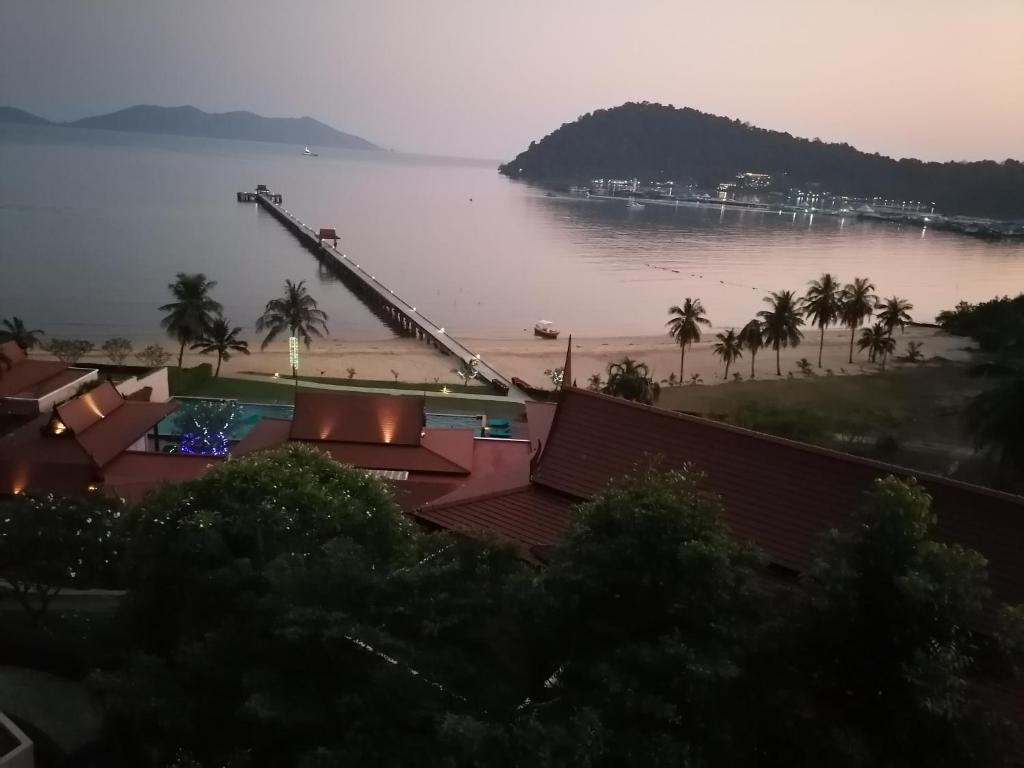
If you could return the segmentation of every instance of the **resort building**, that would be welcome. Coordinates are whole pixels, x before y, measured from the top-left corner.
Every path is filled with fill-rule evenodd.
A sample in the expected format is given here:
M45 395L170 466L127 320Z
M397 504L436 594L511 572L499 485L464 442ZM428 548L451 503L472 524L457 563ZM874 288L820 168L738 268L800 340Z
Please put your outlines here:
M321 390L298 389L292 420L264 418L240 442L231 453L236 456L293 443L310 445L323 451L340 463L366 470L392 482L399 505L409 513L428 502L448 497L455 492L477 494L512 485L521 485L529 481L530 440L493 439L480 436L480 428L427 427L425 415L425 399L421 396L376 395Z
M54 405L74 395L81 386L98 379L98 371L91 369L71 367L59 361L29 359L22 349L13 341L0 343L0 421L6 417L34 417L49 410Z
M108 380L86 393L52 407L0 439L0 496L32 491L49 491L71 494L103 489L118 496L133 498L165 482L192 479L202 474L211 463L212 458L156 453L152 434L157 424L177 407L174 402L149 402L152 387L141 387L127 398Z

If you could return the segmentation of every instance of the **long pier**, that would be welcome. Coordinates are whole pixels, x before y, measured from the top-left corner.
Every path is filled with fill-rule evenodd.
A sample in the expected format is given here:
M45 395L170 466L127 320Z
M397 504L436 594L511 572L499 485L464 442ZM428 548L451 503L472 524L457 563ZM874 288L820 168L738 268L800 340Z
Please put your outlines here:
M262 187L255 193L238 193L238 201L254 201L278 220L320 261L321 265L341 280L385 322L400 335L418 338L435 347L443 353L465 361L474 361L478 378L504 392L516 390L511 380L447 333L446 329L423 315L416 307L379 281L361 265L321 238L319 232L310 227L293 214L282 207L282 197Z

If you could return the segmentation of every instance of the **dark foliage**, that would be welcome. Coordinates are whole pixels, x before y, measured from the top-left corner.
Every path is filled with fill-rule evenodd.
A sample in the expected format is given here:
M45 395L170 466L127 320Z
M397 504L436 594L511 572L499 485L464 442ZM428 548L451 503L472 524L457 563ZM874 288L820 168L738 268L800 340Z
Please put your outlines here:
M941 312L936 319L938 324L949 333L974 339L983 351L1016 354L1024 353L1024 293L1011 299L1005 296L977 304L961 302L953 309Z
M805 139L685 108L632 102L614 108L598 110L565 124L499 169L508 176L564 183L585 182L597 177L688 180L707 187L747 170L770 173L780 189L818 184L825 190L845 195L935 201L941 211L1013 219L1024 215L1024 163L1015 160L942 163L893 158L862 152L849 145Z

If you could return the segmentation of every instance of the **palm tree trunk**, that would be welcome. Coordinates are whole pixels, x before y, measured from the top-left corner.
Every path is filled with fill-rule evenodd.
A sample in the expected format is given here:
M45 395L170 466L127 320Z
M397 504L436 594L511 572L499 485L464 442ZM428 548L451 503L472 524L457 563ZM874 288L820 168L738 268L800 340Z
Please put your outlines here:
M822 324L820 332L819 354L818 361L818 368L820 369L822 366L822 359L824 338L825 326Z
M215 378L219 376L219 372L221 367L222 359L222 353L218 352L217 366L215 372Z
M186 341L182 339L180 346L178 360L178 367L181 368L183 363L183 355L185 347Z
M753 379L755 378L755 367L756 351L751 349L751 371L750 378Z
M726 380L728 380L729 370L731 364L731 360L727 360L726 363L724 378Z
M882 358L881 363L881 369L884 373L885 369L887 355L888 354L887 350L883 350Z
M780 347L776 346L775 350L777 355L777 376L781 376L780 359Z
M849 351L849 358L848 362L852 365L853 359L854 339L856 328L856 326L851 326L851 331Z
M683 380L684 374L685 352L686 346L684 342L681 346L680 371L679 378L681 383Z

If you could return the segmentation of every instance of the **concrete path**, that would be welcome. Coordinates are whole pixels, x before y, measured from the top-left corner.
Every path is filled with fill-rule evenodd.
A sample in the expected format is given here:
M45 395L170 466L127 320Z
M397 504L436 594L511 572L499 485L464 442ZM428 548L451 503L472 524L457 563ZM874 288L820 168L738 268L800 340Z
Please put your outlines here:
M445 393L427 390L349 386L300 380L298 387L372 394L401 395L416 395L421 394L432 397L460 400L474 400L509 403L525 403L529 398L517 388L511 388L507 396L461 393L453 392ZM223 374L222 377L274 383L278 383L284 386L290 385L290 380L284 377L274 377L270 375L234 373L232 374Z

